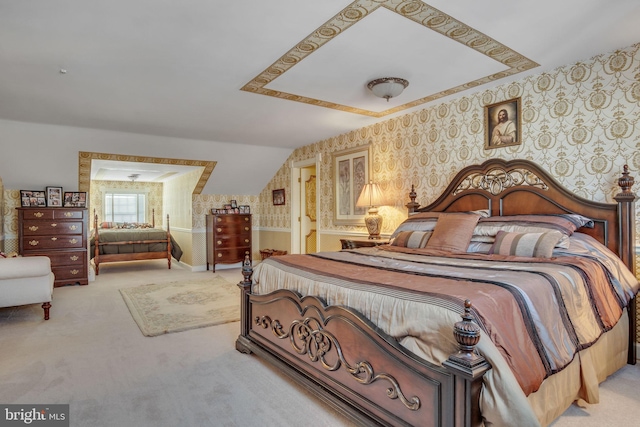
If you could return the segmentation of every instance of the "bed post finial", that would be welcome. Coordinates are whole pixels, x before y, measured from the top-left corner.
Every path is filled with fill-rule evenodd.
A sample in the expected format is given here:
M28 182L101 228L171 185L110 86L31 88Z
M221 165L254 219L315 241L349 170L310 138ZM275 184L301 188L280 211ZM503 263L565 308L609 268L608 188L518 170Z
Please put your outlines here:
M409 195L411 201L405 206L408 208L408 213L410 214L412 213L420 206L419 203L416 203L415 200L417 196L413 183Z
M464 392L458 395L467 395L468 400L457 396L455 406L463 408L469 420L464 424L474 426L483 424L479 408L471 406L469 402L477 402L479 399L483 375L491 367L483 356L478 355L475 351L475 345L480 341L480 327L472 322L471 305L470 299L464 301L464 313L460 315L463 319L455 324L453 333L459 346L458 352L450 355L443 363L446 370L453 374L456 388Z
M618 178L618 184L621 189L623 194L627 193L631 193L631 188L634 183L634 177L629 175L629 168L626 163L623 167L622 177Z
M244 279L242 283L247 284L251 284L251 277L253 273L252 264L249 252L247 252L249 251L245 252L245 258L242 265L242 272Z
M459 348L458 352L451 355L444 363L448 368L451 365L467 376L475 378L488 369L488 364L483 356L481 356L475 352L475 347L480 339L480 329L478 325L473 322L473 317L471 314L471 301L467 299L464 303L464 312L461 314L462 320L455 323L453 333Z

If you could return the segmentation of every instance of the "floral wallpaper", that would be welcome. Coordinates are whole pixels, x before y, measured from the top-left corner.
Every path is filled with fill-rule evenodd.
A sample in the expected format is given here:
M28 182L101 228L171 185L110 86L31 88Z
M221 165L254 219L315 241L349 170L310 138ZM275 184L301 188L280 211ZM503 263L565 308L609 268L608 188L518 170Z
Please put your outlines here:
M559 182L577 194L594 201L611 202L618 191L616 183L624 164L628 164L633 175L640 179L640 43L629 47L540 74L465 96L306 146L295 150L259 196L260 226L266 229L289 229L289 209L271 205L271 190L282 187L289 193L290 163L311 158L322 153L322 163L318 174L320 181L319 202L321 206L320 229L326 231L365 231L364 226L340 226L333 224L333 193L331 152L371 143L373 151L373 180L380 184L385 195L395 203L379 210L384 217L383 233L390 233L406 216L406 205L411 185L415 185L419 204L429 204L442 192L453 175L462 168L495 157L507 159L523 158L534 161L552 173ZM485 150L484 108L488 105L520 97L521 101L522 144Z

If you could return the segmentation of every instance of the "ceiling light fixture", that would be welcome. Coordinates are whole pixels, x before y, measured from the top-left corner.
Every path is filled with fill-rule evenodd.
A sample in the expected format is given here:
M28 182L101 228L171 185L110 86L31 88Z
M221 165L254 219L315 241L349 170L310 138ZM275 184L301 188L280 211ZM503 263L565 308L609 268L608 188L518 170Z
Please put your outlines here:
M409 84L407 80L395 77L386 77L382 78L376 79L368 83L367 86L375 95L381 98L385 98L388 102L390 98L400 95Z
M134 182L139 178L140 174L133 174L126 176L132 181L130 182Z

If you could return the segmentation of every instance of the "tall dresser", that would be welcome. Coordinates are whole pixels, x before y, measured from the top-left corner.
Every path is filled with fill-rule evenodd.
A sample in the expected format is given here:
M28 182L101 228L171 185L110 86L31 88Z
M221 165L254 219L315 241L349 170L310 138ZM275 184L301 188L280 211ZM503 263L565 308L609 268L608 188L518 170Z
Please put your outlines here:
M207 271L211 265L214 273L216 264L229 264L243 261L247 251L251 257L252 226L250 214L215 214L213 215L206 215L206 223Z
M46 256L50 258L53 272L55 276L54 287L72 284L88 285L87 240L87 210L83 208L30 208L18 208L19 251L22 256Z

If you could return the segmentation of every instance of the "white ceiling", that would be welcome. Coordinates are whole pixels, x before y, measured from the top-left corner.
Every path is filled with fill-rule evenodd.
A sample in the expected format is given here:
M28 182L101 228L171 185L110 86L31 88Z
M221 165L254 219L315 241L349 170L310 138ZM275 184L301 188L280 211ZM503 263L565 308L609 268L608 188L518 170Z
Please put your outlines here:
M504 63L410 19L422 2L395 0L360 0L344 15L351 19L367 7L370 11L350 23L338 14L353 2L346 0L227 0L115 0L103 1L71 0L0 0L0 118L5 119L284 148L299 147L445 100L429 100L434 94L509 69ZM432 0L425 3L448 15L448 23L488 37L535 65L531 69L473 88L470 92L568 64L640 42L640 2L636 0L554 0L524 1ZM411 83L404 93L388 102L373 96L365 87L369 80L388 76L405 78ZM327 42L283 70L283 56L303 41L313 41L326 36ZM275 97L241 90L246 84L250 89L273 63L282 73L263 87ZM381 3L389 8L370 9ZM327 35L338 27L338 35ZM288 95L304 102L285 99Z
M205 167L176 165L172 164L150 163L145 163L122 161L91 159L91 180L108 181L156 182L158 183L173 179L197 169L203 170Z

